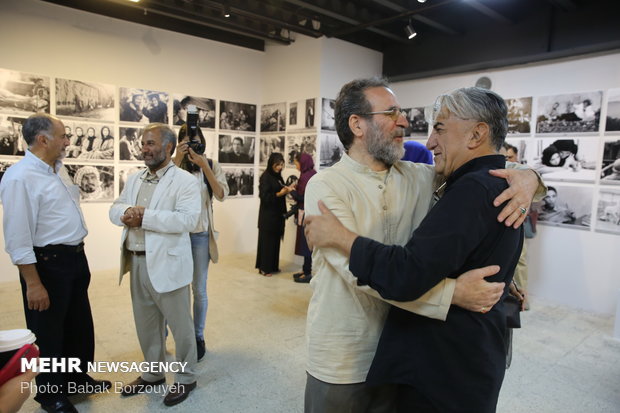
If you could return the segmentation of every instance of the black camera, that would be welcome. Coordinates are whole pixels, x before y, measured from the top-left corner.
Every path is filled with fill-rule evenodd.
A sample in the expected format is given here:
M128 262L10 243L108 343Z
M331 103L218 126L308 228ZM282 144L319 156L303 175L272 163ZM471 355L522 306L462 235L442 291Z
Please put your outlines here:
M198 111L196 105L188 105L187 109L186 132L189 139L188 145L196 154L200 155L204 154L205 150L205 144L199 141L194 141L194 139L197 135L198 123Z

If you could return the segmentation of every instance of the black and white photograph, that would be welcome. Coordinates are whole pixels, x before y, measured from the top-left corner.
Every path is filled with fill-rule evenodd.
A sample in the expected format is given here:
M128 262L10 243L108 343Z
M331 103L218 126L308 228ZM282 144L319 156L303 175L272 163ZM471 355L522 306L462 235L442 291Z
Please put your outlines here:
M74 184L78 186L80 191L80 198L81 202L111 202L114 197L114 168L111 166L87 165L65 164L66 169Z
M173 102L172 125L182 125L186 123L187 117L188 105L195 105L198 115L198 124L201 128L214 129L216 122L216 100L214 99L199 97L176 94L173 97Z
M295 166L294 161L296 154L302 151L312 156L313 159L316 159L316 135L288 135L285 140L285 153L283 154L286 162L285 163L293 167Z
M3 176L7 169L8 168L12 165L14 164L14 162L4 161L5 160L0 160L0 183L1 181Z
M533 97L524 97L522 98L517 98L505 99L508 110L508 135L530 134L531 130L530 126L532 115L532 105Z
M39 112L50 113L50 78L46 76L37 75L4 69L0 69L0 112L8 114L32 113Z
M594 137L581 137L570 139L544 138L535 139L518 140L519 144L515 145L519 151L519 155L521 162L529 165L541 175L545 181L562 181L595 183L596 179L596 167L598 162L598 150L599 140ZM508 143L514 142L509 139Z
M331 166L340 160L344 152L344 148L337 134L322 134L320 139L320 160L319 165L320 169L326 168Z
M114 101L115 88L113 85L101 84L76 80L60 79L56 79L55 85L56 95L56 115L61 116L84 118L100 121L114 122L115 117L115 99Z
M229 189L229 193L228 198L232 198L249 197L253 196L254 190L254 167L222 167L223 172L224 171Z
M227 135L219 135L219 145L218 162L224 164L224 163L237 164L250 164L254 162L255 140L255 136Z
M66 158L93 161L112 161L114 158L114 141L115 129L113 125L88 123L81 121L64 121L66 135L69 140L69 145L66 149Z
M575 186L553 185L547 184L548 188L547 195L538 203L533 206L538 213L538 224L560 226L581 229L588 229L591 224L591 206L594 193L594 188L591 186Z
M601 166L600 183L607 185L620 185L620 140L614 140L610 141L605 141L603 150Z
M261 135L260 137L259 160L259 164L266 166L270 155L275 152L284 154L285 135Z
M261 107L260 132L283 132L286 128L286 103L269 104L264 105Z
M119 116L120 121L124 122L151 123L155 122L168 123L168 102L169 98L168 93L150 90L123 87L119 89L119 101L120 105Z
M321 126L321 130L326 131L336 131L334 112L335 106L335 99L322 98Z
M312 129L316 128L318 119L315 115L316 105L316 98L311 98L309 99L304 99L289 103L289 117L287 125L287 131L294 130Z
M599 193L597 210L596 211L596 216L595 231L599 232L616 234L620 234L620 189L612 188L602 188Z
M620 88L608 90L607 97L608 95L607 103L606 122L605 131L612 132L620 132Z
M119 127L119 161L143 161L141 139L143 128L137 127Z
M251 132L256 132L256 122L257 110L256 105L243 103L224 101L220 101L219 129L224 130L235 130Z
M218 139L217 135L214 131L204 130L200 128L204 137L204 142L205 148L203 154L208 158L217 161L219 157L218 148ZM173 127L176 136L179 137L180 127Z
M0 155L9 156L24 156L27 148L27 144L23 138L22 130L22 126L26 119L12 116L0 115Z
M589 92L540 97L537 101L536 133L579 133L598 132L599 128L600 116L602 100L602 91Z
M425 117L425 107L417 107L415 108L411 108L403 109L404 114L407 119L409 124L405 131L405 136L428 136L429 132L429 125Z
M127 180L129 176L135 173L142 172L146 167L142 164L124 164L118 167L118 178L119 194L121 193Z

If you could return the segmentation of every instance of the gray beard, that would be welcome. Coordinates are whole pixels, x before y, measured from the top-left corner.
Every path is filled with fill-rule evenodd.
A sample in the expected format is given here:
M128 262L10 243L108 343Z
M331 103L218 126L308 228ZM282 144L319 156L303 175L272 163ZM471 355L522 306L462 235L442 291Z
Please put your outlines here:
M405 150L403 145L397 146L399 145L394 144L391 137L387 138L382 138L380 129L372 122L369 131L367 142L367 149L372 157L388 166L392 165L404 156Z

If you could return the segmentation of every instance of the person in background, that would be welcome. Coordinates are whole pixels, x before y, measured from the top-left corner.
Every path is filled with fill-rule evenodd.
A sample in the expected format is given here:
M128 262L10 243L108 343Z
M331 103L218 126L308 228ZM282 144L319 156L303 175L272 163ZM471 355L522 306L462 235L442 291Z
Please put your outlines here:
M159 93L153 93L148 95L148 104L146 108L144 108L143 113L148 119L150 123L158 122L163 123L168 123L168 109L166 103L162 102Z
M106 392L112 382L95 380L87 374L87 363L94 360L94 330L88 291L91 276L84 248L84 239L88 233L79 203L79 190L71 181L62 162L69 144L63 123L56 117L45 114L35 114L26 120L22 131L28 147L25 157L6 171L0 185L0 195L4 210L4 230L5 248L19 271L27 327L36 335L41 357L75 357L79 359L82 373L43 373L37 376L36 381L38 388L58 387L58 392L38 392L34 399L48 412L77 412L68 397L68 383L73 382L77 386L90 384L95 392Z
M565 202L557 201L558 193L556 187L548 186L547 194L539 204L538 217L539 220L545 222L572 224L576 221L576 215Z
M297 229L295 247L295 254L303 257L304 261L302 271L297 273L293 274L294 281L301 283L308 283L312 277L312 259L311 252L308 246L304 233L303 223L304 215L304 200L305 190L308 182L316 173L313 160L311 156L305 152L301 152L296 155L294 162L296 167L300 172L300 176L295 189L291 194L296 203L298 209L296 218Z
M516 147L506 142L505 141L500 149L499 153L505 156L506 161L510 162L519 163L518 150Z
M70 141L70 145L67 148L67 158L77 158L80 154L82 150L82 146L84 142L84 136L83 129L79 126L75 128L75 135L69 137ZM67 133L67 126L64 133ZM68 130L70 133L70 128Z
M196 227L190 234L193 264L193 279L192 283L193 303L193 316L198 362L204 357L206 350L204 334L206 316L208 307L207 284L209 261L217 263L218 259L218 251L216 242L217 234L214 227L212 201L214 196L221 203L229 193L225 175L219 164L203 155L195 152L188 144L190 139L187 133L187 127L185 123L180 129L178 135L178 142L174 162L178 167L191 173L199 182L201 199L201 209L200 218ZM191 141L203 146L201 152L204 152L205 139L200 127L196 127L196 134Z
M433 157L432 152L427 149L422 143L415 141L411 140L405 142L404 145L405 153L402 159L407 161L423 163L431 165L433 164Z
M281 172L284 166L284 159L281 153L275 152L269 156L266 169L259 178L259 195L260 201L258 221L258 241L256 263L255 267L261 275L269 277L274 273L280 272L279 263L280 242L284 234L286 206L285 197L295 189L293 185L286 186L282 177Z

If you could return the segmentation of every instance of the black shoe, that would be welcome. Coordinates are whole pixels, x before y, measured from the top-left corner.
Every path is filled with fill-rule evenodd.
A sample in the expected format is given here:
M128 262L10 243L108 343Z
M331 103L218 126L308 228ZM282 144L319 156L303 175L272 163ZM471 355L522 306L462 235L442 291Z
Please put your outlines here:
M204 357L206 350L206 348L204 339L196 338L197 357L197 361L202 361L200 360Z
M77 409L73 405L69 400L63 400L50 404L41 404L42 409L49 413L78 413Z
M293 280L296 282L299 283L309 283L312 277L311 275L307 274L303 274Z
M75 383L75 386L71 386L67 388L67 394L70 395L82 394L87 395L107 392L111 388L112 384L111 381L105 380L97 380L91 378L90 380L80 383Z
M294 273L293 276L294 280L297 280L299 277L304 275L304 273L302 272L296 272L298 273Z
M168 393L164 399L164 404L167 406L173 406L180 403L186 399L191 391L196 388L197 384L198 383L194 382L188 384L174 383L171 387Z
M131 382L124 386L123 386L121 394L124 396L130 396L142 393L148 392L152 392L151 386L161 385L165 383L165 378L163 378L154 382L150 382L143 379L141 377Z

